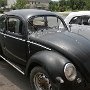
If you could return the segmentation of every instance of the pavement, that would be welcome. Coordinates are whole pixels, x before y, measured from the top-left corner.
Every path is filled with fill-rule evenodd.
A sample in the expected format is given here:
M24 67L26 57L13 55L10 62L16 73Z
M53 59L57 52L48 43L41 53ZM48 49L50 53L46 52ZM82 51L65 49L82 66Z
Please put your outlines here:
M0 90L30 90L29 83L29 78L27 78L20 73L15 69L7 63L1 59L0 60Z

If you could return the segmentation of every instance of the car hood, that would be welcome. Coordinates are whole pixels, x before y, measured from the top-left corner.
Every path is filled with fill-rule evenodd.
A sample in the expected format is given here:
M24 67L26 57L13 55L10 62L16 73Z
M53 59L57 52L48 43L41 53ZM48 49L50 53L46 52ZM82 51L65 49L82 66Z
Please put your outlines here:
M83 35L77 33L65 31L66 32L61 32L45 33L40 35L40 34L34 37L35 38L37 39L37 42L42 44L52 49L53 50L55 50L59 52L69 59L71 62L75 64L75 66L79 68L79 69L83 74L84 75L87 77L87 74L89 78L90 76L90 40L88 35L84 34L81 34Z
M86 39L90 40L90 26L84 25L79 27L78 24L76 28L77 29L74 29L72 28L71 32L75 33L84 37L84 38L88 38Z

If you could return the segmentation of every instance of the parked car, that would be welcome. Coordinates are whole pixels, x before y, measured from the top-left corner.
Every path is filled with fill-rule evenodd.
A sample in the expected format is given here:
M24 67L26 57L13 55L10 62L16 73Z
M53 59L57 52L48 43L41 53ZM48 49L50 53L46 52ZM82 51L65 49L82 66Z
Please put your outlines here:
M70 31L71 30L76 32L76 30L77 28L77 31L83 30L87 30L85 29L89 30L90 26L90 11L81 11L77 12L73 12L68 15L65 19L65 21Z
M22 10L17 10L11 11L6 14L1 16L0 19L0 57L2 58L21 73L26 76L29 76L30 80L30 84L31 90L79 90L77 89L82 90L87 87L88 84L89 86L90 80L90 34L84 35L87 33L84 31L85 34L81 33L81 34L70 32L67 27L63 19L59 16L49 11L32 9L20 9ZM61 27L58 25L62 24L62 26Z

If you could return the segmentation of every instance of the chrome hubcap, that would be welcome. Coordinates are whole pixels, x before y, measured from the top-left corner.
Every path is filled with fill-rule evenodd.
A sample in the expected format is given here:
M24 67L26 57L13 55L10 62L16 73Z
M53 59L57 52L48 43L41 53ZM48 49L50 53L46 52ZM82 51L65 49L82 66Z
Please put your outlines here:
M52 90L51 84L49 80L45 75L46 74L41 73L37 73L34 77L34 81L33 79L36 90Z

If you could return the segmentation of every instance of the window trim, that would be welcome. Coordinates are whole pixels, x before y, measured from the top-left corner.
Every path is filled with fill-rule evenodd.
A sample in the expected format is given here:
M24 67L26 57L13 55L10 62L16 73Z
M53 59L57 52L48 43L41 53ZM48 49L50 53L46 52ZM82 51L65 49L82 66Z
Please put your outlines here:
M76 17L81 17L82 20L82 16L76 16L74 17L70 20L69 24L74 24L76 23L71 23L72 20Z
M89 15L82 15L78 16L74 16L69 22L70 25L72 23L70 23L73 18L77 17L81 17L81 19L82 21L84 17L90 17ZM77 25L83 25L83 23L79 24ZM75 25L76 25L76 24L75 23Z
M23 36L24 35L23 32L24 23L22 19L20 17L13 15L7 15L7 22L6 20L7 25L6 32L8 32L8 19L10 18L14 18L19 19L22 23L22 33L21 34L17 33L15 33L9 32L12 33L13 35L15 35L13 34L18 35L22 36L21 35Z
M7 15L6 13L6 28L4 32L5 34L13 36L17 38L26 39L27 39L27 29L26 31L27 27L26 29L26 24L23 18L15 15ZM7 26L8 28L7 23L8 18L11 18L9 17L18 18L22 21L22 34L21 35L13 33L7 32Z
M1 31L0 32L4 32L6 29L6 15L2 15L0 18L1 20L4 16L5 20L5 30Z

